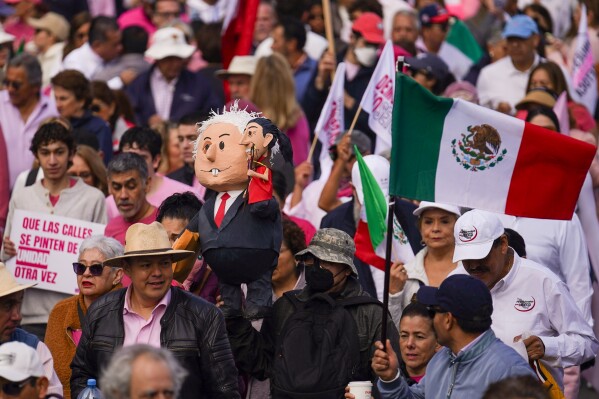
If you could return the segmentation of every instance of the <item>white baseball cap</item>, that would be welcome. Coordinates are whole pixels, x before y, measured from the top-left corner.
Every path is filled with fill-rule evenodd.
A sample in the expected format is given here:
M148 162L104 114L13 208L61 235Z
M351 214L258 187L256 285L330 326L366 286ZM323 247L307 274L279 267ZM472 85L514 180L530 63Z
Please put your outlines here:
M413 211L414 216L420 216L425 210L432 209L441 209L454 214L460 217L461 213L459 207L452 205L435 202L421 201L418 208Z
M0 345L0 377L13 382L18 382L23 381L31 377L39 377L44 376L44 370L39 357L35 349L21 342L12 341Z
M476 209L467 212L458 219L454 227L455 247L453 258L453 262L472 259L481 259L486 257L490 252L492 247L493 241L501 236L504 232L504 228L498 216L492 213Z
M184 34L180 29L172 27L166 27L156 31L153 36L151 46L145 51L145 56L154 60L160 60L169 57L177 57L185 59L190 57L194 52L196 48L194 46L187 44Z
M388 160L379 155L368 155L363 157L366 164L372 173L386 198L389 194L390 164ZM364 196L358 162L355 162L352 168L352 183L357 193L360 204L364 205Z

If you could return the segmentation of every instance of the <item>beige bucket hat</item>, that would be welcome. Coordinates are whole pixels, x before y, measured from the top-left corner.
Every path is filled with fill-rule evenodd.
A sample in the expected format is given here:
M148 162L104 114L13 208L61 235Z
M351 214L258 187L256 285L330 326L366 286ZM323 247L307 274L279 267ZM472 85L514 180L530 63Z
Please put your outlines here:
M28 284L19 284L14 277L10 270L6 268L5 264L0 262L0 297L8 296L9 295L26 289L37 285L36 283Z
M116 267L121 267L124 260L135 257L159 256L170 255L173 263L184 259L194 255L194 251L180 250L173 250L169 241L168 234L163 226L158 222L154 222L150 224L138 223L129 227L126 233L125 242L126 241L124 255L105 260L103 264L107 266Z

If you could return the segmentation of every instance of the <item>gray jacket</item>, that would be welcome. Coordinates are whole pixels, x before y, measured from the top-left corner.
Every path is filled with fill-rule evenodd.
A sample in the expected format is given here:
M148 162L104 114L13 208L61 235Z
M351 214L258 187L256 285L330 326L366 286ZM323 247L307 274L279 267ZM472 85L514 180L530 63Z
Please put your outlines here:
M391 382L384 382L380 380L377 383L382 399L424 398L431 399L442 399L459 398L478 399L482 397L489 384L510 376L523 375L535 376L534 372L525 360L514 350L496 338L495 334L489 328L473 346L455 356L454 356L449 348L444 348L434 355L427 367L425 376L418 384L410 386L400 377ZM426 383L430 380L430 384Z

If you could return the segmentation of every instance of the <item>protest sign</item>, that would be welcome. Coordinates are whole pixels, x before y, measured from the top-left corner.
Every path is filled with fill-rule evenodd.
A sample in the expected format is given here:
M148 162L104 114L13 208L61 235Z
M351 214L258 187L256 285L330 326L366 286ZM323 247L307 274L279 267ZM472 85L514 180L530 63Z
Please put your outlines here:
M105 225L59 216L21 210L15 210L13 218L10 238L15 245L18 254L6 262L6 266L10 269L19 283L37 283L36 288L72 294L76 294L78 290L76 276L73 271L72 264L78 260L79 246L84 239L92 235L104 234Z

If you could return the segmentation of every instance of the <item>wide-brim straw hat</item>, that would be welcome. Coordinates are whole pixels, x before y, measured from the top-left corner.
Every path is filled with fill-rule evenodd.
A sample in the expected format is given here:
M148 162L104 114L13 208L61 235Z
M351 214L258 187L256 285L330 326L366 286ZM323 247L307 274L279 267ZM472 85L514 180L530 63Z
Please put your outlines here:
M162 224L154 222L150 224L138 223L129 227L126 233L125 242L125 250L124 255L105 260L103 264L107 266L116 267L122 267L122 262L130 258L154 256L170 256L173 263L187 258L194 255L194 251L180 250L176 250L172 249L168 234Z
M10 270L7 269L4 263L0 262L0 297L8 296L9 295L26 289L37 285L36 283L28 284L19 284L14 277Z

